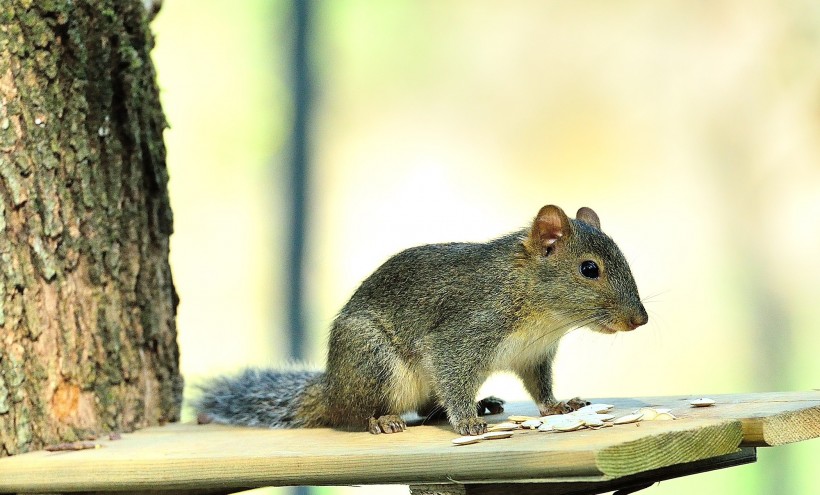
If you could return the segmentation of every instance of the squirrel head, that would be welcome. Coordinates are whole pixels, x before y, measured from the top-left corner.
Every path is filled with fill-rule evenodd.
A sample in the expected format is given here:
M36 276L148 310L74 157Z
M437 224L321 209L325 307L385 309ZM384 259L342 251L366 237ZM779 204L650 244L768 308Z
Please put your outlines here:
M586 207L579 208L575 219L570 219L560 207L548 205L540 209L524 242L525 250L536 271L536 289L542 296L541 301L560 318L573 326L585 326L602 333L632 330L648 322L648 315L640 299L635 282L627 261L613 240L601 231L599 216L591 209Z

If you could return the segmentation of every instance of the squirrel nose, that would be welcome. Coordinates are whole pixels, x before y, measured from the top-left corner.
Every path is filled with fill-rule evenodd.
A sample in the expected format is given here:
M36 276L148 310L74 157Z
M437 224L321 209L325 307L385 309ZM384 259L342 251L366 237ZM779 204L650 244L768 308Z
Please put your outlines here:
M638 313L630 317L628 324L631 330L633 330L640 326L645 325L648 321L648 315L642 303L639 307Z

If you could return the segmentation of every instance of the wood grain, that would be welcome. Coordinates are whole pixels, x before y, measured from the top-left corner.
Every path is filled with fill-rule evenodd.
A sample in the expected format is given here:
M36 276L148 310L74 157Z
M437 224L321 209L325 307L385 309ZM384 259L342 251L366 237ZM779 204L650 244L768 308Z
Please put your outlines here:
M321 429L305 430L269 430L211 425L172 425L139 431L115 442L102 441L101 449L72 452L35 452L0 460L0 492L135 490L246 487L277 485L300 485L514 481L533 479L572 479L592 481L736 451L741 438L741 425L736 421L694 419L687 421L621 426L599 430L555 434L526 431L517 432L512 438L456 447L449 441L456 436L445 426L419 426L400 434L378 436Z
M642 407L668 407L680 419L692 418L740 420L743 428L743 439L742 446L776 446L820 437L820 390L802 392L778 392L743 394L720 394L716 395L702 394L662 397L622 398L610 398L592 399L596 402L610 403L616 406L615 414L626 413ZM538 415L534 404L517 403L508 407L504 417L511 414ZM706 396L717 401L716 405L711 407L696 408L689 405L689 401Z
M566 433L516 432L512 438L456 447L449 443L456 435L444 424L416 426L401 434L375 435L321 429L299 430L272 430L212 425L175 424L126 434L118 441L101 441L101 449L72 452L36 452L0 459L0 492L49 492L133 490L217 490L278 485L330 485L396 483L492 483L529 481L556 482L601 482L675 465L714 459L738 452L739 445L748 443L769 445L818 435L816 415L820 397L816 392L799 394L758 394L712 397L719 403L712 408L691 409L682 397L626 399L602 399L618 405L618 413L649 405L671 407L680 420L647 422ZM508 414L531 414L535 406L530 403L511 404L507 413L487 418L496 423ZM774 436L773 427L787 432Z

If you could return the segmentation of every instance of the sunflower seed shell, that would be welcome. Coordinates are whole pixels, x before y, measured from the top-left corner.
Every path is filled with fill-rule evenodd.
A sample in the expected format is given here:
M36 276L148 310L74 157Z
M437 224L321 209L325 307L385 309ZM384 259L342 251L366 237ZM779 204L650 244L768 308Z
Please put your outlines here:
M471 444L479 442L482 440L482 436L464 436L453 439L452 442L453 444L458 446Z

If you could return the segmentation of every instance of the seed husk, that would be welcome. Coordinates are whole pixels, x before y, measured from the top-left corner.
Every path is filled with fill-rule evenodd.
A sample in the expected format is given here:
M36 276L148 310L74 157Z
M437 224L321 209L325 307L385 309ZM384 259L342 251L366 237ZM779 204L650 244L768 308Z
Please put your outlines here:
M643 415L638 413L633 413L635 414L630 414L616 418L612 423L617 425L632 423L640 421Z
M610 410L614 408L614 405L610 404L594 403L580 408L575 412L580 413L592 412L595 413L603 413Z
M573 431L581 428L585 425L582 420L574 418L568 418L568 420L551 425L553 426L553 430L563 432Z
M520 425L510 422L503 422L489 427L487 431L510 431L515 430L520 428Z
M643 421L649 421L653 420L657 417L659 413L654 408L645 407L636 411L636 414L640 414L642 415L640 419Z
M482 436L463 436L453 439L452 442L453 444L458 446L461 445L466 445L476 443L482 441Z
M513 435L513 431L491 431L481 435L481 439L486 440L490 440L508 438Z
M707 407L715 405L716 401L712 399L703 397L705 398L701 398L697 399L691 401L690 404L695 407Z
M537 417L529 416L516 415L512 415L507 418L509 422L518 423L523 423L530 420L538 419Z

